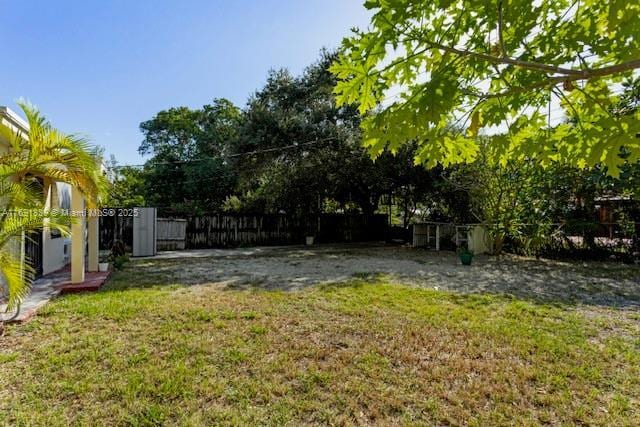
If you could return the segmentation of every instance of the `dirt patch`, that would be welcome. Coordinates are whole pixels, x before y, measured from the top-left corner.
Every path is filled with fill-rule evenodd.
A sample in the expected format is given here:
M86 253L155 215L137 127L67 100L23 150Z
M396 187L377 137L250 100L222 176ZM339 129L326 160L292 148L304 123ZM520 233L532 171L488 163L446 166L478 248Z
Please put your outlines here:
M462 266L454 252L434 252L394 246L318 246L314 247L284 247L231 250L207 250L161 253L158 257L137 261L137 267L164 274L169 273L173 282L191 284L216 283L232 287L259 287L292 291L318 284L339 282L366 275L379 274L388 275L398 281L424 287L468 293L496 293L549 303L564 303L634 309L640 309L640 271L639 267L602 263L569 263L510 256L499 257L476 256L472 266Z

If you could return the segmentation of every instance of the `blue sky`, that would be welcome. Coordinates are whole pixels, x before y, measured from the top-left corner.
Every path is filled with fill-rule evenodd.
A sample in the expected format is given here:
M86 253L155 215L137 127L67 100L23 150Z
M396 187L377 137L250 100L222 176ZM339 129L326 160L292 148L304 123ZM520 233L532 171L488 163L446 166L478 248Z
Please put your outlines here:
M0 39L2 43L2 63L0 67L0 104L18 110L15 101L22 97L36 104L55 126L67 132L81 132L124 164L141 163L137 148L142 138L137 125L162 109L182 105L198 107L217 97L224 97L243 107L248 96L262 85L269 68L287 67L296 74L315 60L322 47L336 47L352 26L367 27L368 13L358 0L182 0L78 0L74 1L22 0L0 0Z

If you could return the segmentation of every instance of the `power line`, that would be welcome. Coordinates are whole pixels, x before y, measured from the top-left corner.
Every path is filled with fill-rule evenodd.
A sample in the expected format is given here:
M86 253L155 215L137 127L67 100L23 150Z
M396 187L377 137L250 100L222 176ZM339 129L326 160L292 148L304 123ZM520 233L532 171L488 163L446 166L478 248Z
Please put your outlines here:
M318 139L311 141L300 143L296 143L285 146L259 150L255 150L247 152L235 153L220 157L227 158L233 158L242 156L281 151L311 145L337 139L334 137L327 137L329 138ZM168 161L152 162L153 165L169 165L193 163L215 159L211 157L192 159ZM379 100L380 105L388 101L395 100L407 92L401 89L397 92L386 96ZM131 164L129 165L118 165L109 167L109 169L114 170L126 168L142 168L147 164ZM499 73L494 73L475 83L476 86L499 77ZM566 111L561 107L557 107L550 110L549 113L553 112ZM622 95L622 89L617 93L614 89L610 95L617 96ZM426 75L429 72L425 70L416 74L416 76ZM591 53L583 57L583 59L589 58L598 55ZM537 31L534 36L540 34ZM556 86L560 84L559 82Z
M337 139L334 137L328 137L326 138L318 139L301 143L296 143L284 146L258 150L230 154L222 157L225 158L233 158L265 153L282 151L316 144ZM171 165L195 163L215 159L212 157L169 161L152 162L152 165ZM114 170L126 168L143 168L147 164L135 164L131 165L118 165L109 167L109 169ZM561 106L550 109L549 113L567 112L567 110ZM620 88L617 90L611 90L611 96L619 96L624 93L624 89ZM398 93L392 96L383 98L383 100L395 98L401 95L403 93ZM563 118L563 115L554 115L551 119L555 121ZM477 83L479 84L493 78L489 76Z
M230 154L225 156L220 156L223 158L234 158L244 156L280 151L312 145L333 140L336 140L336 137L328 137L326 138L318 139L301 143L296 143L285 146L271 148ZM165 165L184 164L205 161L214 159L214 157L208 157L204 158L199 158L183 160L167 161L156 161L150 163L153 165ZM135 168L140 168L146 166L146 164L136 164L132 165L118 165L110 167L110 169Z
M236 153L232 154L226 157L237 157L247 155L251 155L264 153L269 152L279 151L287 149L295 148L308 145L316 144L321 142L325 142L337 139L334 137L329 137L321 139L316 139L316 140L303 143L295 143L287 146L279 147L275 147L270 149L256 150L248 152Z
M224 173L211 177L197 179L193 179L183 180L176 181L176 184L182 185L187 184L206 182L223 179L225 178L229 178L237 176L237 174L231 173Z

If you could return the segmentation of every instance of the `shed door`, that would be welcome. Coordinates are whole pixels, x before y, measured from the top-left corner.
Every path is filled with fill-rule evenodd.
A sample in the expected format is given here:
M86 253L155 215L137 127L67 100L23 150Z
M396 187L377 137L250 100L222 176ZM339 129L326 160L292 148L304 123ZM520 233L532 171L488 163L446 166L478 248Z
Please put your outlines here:
M156 254L156 208L137 208L137 214L133 219L133 256L152 256Z

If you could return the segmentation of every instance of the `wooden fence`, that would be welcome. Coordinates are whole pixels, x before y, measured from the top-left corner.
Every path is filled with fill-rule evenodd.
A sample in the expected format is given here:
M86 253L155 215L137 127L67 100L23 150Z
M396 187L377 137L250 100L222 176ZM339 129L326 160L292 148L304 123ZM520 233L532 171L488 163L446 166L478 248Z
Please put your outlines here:
M158 251L167 250L184 250L186 243L186 236L187 220L183 219L176 219L158 218L156 222L156 233L157 231L156 242Z
M338 214L323 214L319 216L300 218L277 214L238 215L234 214L210 214L177 219L171 218L157 218L157 250L166 250L267 245L279 245L302 244L307 234L314 235L316 243L326 243L378 241L387 239L388 225L388 217L384 215ZM122 240L129 249L133 246L133 217L106 216L100 218L100 249L110 249L115 240Z
M216 214L203 216L195 216L187 218L186 235L186 248L204 248L264 245L277 245L300 244L304 242L305 235L310 234L314 235L317 242L324 243L368 241L384 240L388 221L386 215L358 215L324 214L319 216L307 218L293 218L286 215L239 215Z

